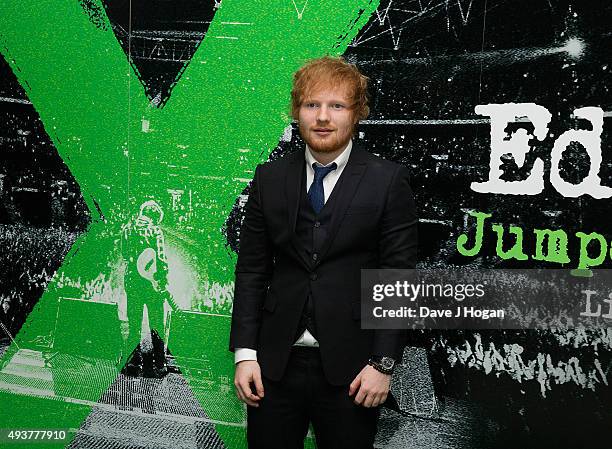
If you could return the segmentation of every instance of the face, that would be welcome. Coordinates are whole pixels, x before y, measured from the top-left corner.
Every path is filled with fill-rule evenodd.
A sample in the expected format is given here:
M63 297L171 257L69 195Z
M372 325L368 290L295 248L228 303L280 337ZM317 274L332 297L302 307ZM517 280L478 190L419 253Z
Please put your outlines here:
M357 120L354 113L347 85L334 88L320 88L309 93L304 99L301 104L298 117L300 134L312 151L322 153L331 153L343 150L351 138Z

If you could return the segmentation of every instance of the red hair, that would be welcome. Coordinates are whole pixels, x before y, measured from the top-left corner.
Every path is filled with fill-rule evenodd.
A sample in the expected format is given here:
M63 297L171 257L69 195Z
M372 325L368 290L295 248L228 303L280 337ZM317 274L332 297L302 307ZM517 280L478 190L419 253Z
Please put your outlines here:
M300 106L305 97L321 86L329 87L348 86L349 98L352 102L351 106L358 120L365 119L369 113L367 89L369 79L359 71L355 64L348 63L343 57L324 56L307 62L293 75L293 85L291 93L291 116L297 120Z

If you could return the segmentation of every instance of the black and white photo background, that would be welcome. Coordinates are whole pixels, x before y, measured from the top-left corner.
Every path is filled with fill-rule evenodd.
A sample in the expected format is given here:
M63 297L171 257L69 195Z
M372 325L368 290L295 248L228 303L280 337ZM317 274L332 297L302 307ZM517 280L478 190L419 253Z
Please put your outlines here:
M612 187L611 125L612 121L612 4L605 1L505 0L383 0L343 54L370 78L371 115L359 125L356 141L369 151L409 167L419 218L419 268L578 268L582 242L576 233L601 235L608 246L612 235L612 196L588 193L571 196L558 185L579 186L597 163L601 187ZM377 446L387 448L467 448L515 447L610 448L612 326L588 332L571 330L471 331L442 330L414 333L394 378L393 390L402 413L383 410ZM12 341L76 238L87 229L91 217L75 179L57 153L38 116L5 60L0 59L0 352ZM100 14L107 14L123 51L130 53L151 104L159 108L171 97L173 83L202 41L219 2L187 0L107 0L102 11L95 2L80 1L93 23ZM184 415L198 416L197 402L189 397L171 412L141 405L161 394L155 386L164 375L146 367L146 356L137 354L124 370L125 384L101 400L109 405L91 415L82 427L89 436L75 439L72 447L164 447L149 437L147 429L162 421L184 447L220 447L224 444L204 424L197 428L198 438L181 440L186 431L178 424ZM485 183L496 161L492 154L491 115L476 113L478 105L510 104L536 104L551 115L542 138L534 138L538 127L525 112L503 127L505 141L517 135L516 145L531 147L521 156L505 154L500 157L501 181L521 183L538 175L541 189L523 194L474 189L474 183ZM579 142L569 142L559 161L551 161L555 142L569 130L597 131L597 123L576 114L577 108L601 108L602 126L599 148L587 148ZM567 263L536 259L536 229L562 230L567 236ZM238 251L240 226L247 189L237 199L224 227L228 250ZM287 127L275 149L260 149L272 159L303 148L295 123ZM457 240L464 233L472 243L477 224L474 213L488 214L481 249L469 256L458 251ZM528 257L499 257L512 251L519 227L522 234L522 253ZM122 444L116 432L125 424L134 429L129 443ZM176 369L172 392L188 391ZM287 6L303 12L309 3L288 1ZM608 250L597 268L611 268ZM504 227L504 241L493 228L494 223ZM593 161L590 150L601 155L601 161ZM565 184L553 180L557 172Z

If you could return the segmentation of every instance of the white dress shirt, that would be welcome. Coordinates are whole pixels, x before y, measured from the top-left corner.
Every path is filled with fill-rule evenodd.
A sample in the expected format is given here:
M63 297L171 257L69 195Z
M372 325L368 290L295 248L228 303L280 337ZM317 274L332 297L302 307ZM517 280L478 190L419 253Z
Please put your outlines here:
M311 150L307 145L305 150L306 170L306 191L308 192L314 179L314 173L313 164L323 167L336 163L337 168L328 173L323 180L324 194L324 201L327 201L337 182L347 164L352 147L352 139L341 154L333 161L326 165L319 163L313 155ZM257 351L250 348L235 348L235 364L247 360L257 360ZM318 343L309 331L305 330L302 334L293 345L302 346L318 347Z

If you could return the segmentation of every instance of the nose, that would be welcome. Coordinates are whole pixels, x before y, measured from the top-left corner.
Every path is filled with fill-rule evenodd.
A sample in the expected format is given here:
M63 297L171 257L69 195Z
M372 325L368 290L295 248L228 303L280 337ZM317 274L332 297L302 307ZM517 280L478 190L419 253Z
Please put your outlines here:
M317 120L317 121L324 122L325 122L329 121L330 117L329 115L329 111L326 105L320 105L322 106L318 109Z

